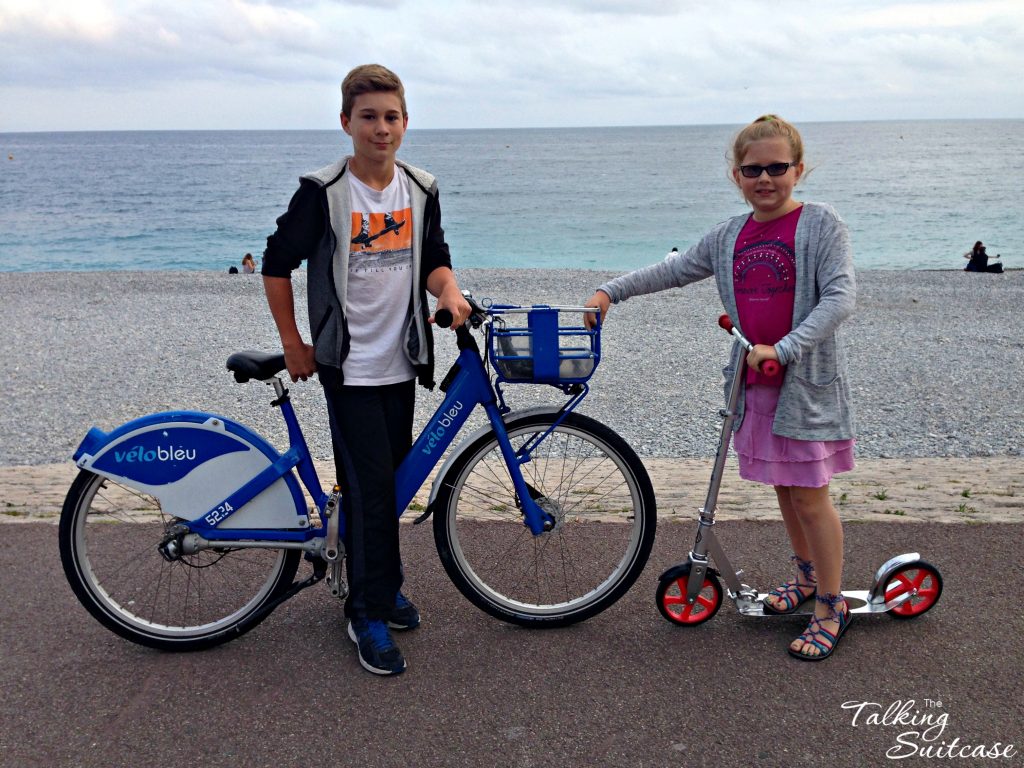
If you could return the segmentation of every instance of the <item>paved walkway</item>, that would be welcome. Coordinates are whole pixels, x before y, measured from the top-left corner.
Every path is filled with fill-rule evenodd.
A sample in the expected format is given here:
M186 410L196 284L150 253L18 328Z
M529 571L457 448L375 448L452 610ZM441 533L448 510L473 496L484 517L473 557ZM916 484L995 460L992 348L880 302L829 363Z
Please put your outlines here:
M328 590L316 587L291 600L248 635L218 649L196 654L167 654L140 648L107 632L74 600L59 565L55 525L36 523L4 526L0 541L0 767L150 768L178 765L289 768L293 766L539 767L752 766L884 766L888 750L1013 744L1017 755L1010 760L907 759L905 765L1020 765L1024 751L1024 708L1020 694L1024 624L1017 597L1024 592L1020 550L1023 526L921 523L902 525L869 522L847 526L847 582L865 588L879 562L896 553L917 549L942 570L946 589L935 610L911 622L881 616L857 618L834 658L820 665L788 658L785 647L803 626L794 618L742 620L728 602L714 619L698 628L673 628L659 616L653 598L659 572L680 559L691 542L691 525L661 525L647 571L629 593L608 611L582 624L561 630L522 630L489 618L469 604L446 579L435 552L429 525L409 526L403 533L408 589L424 613L424 626L400 638L410 669L395 679L378 679L361 670ZM779 578L787 549L778 523L738 521L719 526L725 548L754 585ZM930 718L929 742L914 734L927 728L892 721L905 708L905 717ZM858 721L847 707L867 702Z
M987 457L983 458L873 459L860 460L855 471L836 477L832 483L833 499L845 521L955 522L1024 522L1024 457ZM57 520L66 492L78 470L70 463L17 467L0 467L0 522ZM682 459L645 459L645 463L652 477L660 516L688 521L705 501L712 460ZM778 520L778 509L772 489L740 480L730 458L719 502L720 519ZM318 472L323 482L334 469L331 462L318 462ZM430 487L428 482L417 497L417 503L425 504Z

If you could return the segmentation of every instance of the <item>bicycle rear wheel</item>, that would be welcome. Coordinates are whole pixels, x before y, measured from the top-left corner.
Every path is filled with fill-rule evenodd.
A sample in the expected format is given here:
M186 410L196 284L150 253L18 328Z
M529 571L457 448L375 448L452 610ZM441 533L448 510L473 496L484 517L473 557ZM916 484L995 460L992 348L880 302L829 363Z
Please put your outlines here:
M609 607L629 589L646 564L655 535L656 515L654 495L648 474L633 450L614 431L594 420L578 414L571 414L530 452L530 460L520 466L536 502L556 519L554 530L535 536L527 528L494 432L477 439L447 471L435 503L434 527L435 543L447 573L463 595L484 611L507 622L536 627L564 626L589 618ZM534 437L547 431L555 421L555 414L533 414L511 419L506 426L512 445L517 452Z
M133 642L164 650L197 650L225 643L256 626L266 615L260 609L292 583L301 555L295 550L216 548L167 562L157 548L169 528L179 521L163 512L158 500L83 469L69 490L62 512L59 533L61 559L67 580L83 606L108 629Z

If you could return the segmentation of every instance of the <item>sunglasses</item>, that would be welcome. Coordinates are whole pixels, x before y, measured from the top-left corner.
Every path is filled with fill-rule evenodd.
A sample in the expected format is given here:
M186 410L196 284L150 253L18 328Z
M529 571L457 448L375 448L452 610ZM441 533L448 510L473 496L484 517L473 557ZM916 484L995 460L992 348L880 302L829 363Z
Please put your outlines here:
M773 163L765 166L757 165L742 165L738 167L743 177L752 179L760 177L763 172L767 172L770 177L777 177L786 173L790 168L796 165L793 163Z

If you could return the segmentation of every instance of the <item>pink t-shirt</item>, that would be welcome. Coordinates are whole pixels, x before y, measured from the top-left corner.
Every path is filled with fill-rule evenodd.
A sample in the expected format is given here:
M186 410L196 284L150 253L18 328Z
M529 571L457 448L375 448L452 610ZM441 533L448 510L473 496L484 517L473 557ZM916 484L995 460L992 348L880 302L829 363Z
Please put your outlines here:
M739 324L744 334L751 343L774 345L792 330L796 270L795 265L795 234L802 206L779 218L768 222L757 222L751 215L738 236L734 257L733 278ZM748 368L747 383L781 386L784 375L784 369L774 376L768 376Z

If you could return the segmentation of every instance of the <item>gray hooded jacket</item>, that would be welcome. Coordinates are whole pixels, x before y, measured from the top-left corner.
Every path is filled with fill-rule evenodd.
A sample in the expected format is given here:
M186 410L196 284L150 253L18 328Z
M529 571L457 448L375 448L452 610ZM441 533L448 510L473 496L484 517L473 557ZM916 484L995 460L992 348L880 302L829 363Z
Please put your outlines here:
M333 381L341 382L341 366L348 354L350 341L346 317L349 251L352 234L349 184L342 183L348 163L348 157L301 177L299 189L292 198L287 212L278 219L276 232L268 238L262 271L265 276L287 277L304 260L308 260L307 298L311 333L317 364L334 369ZM451 267L450 255L440 223L440 209L436 179L425 171L396 160L398 171L406 173L411 181L413 286L408 307L395 307L396 311L407 313L408 323L405 333L405 352L423 386L433 387L433 338L427 318L429 313L425 289L426 277L435 269L442 266Z

